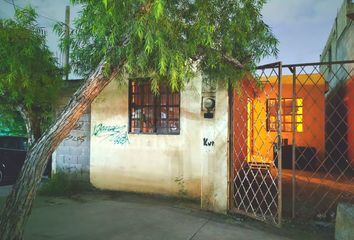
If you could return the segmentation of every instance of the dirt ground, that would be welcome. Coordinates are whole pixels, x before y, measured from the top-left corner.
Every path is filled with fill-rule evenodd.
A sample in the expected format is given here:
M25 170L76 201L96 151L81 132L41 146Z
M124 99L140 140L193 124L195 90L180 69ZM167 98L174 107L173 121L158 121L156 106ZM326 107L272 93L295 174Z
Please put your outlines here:
M66 198L38 197L31 216L25 230L25 239L31 240L52 239L149 239L157 240L162 239L179 239L183 240L200 239L206 240L250 239L332 239L332 235L322 229L317 229L287 224L281 229L276 228L241 216L231 216L212 213L200 210L198 203L178 200L156 196L114 192L91 192ZM3 203L6 193L9 189L0 190L0 207Z

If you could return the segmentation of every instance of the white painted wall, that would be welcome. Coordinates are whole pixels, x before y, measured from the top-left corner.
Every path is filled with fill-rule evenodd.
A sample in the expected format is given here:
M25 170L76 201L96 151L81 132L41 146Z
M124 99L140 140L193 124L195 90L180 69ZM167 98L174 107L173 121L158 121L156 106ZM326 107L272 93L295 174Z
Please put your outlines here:
M227 140L228 132L228 98L226 89L219 86L216 98L216 111L213 119L204 119L201 109L201 77L197 77L187 85L181 93L181 112L180 121L181 127L179 135L158 135L128 134L128 85L120 86L114 81L96 98L91 107L91 144L90 175L91 183L96 187L102 189L161 194L201 199L202 207L220 212L226 212L228 195L227 188L228 168L227 170L228 148ZM130 141L123 143L114 143L111 138L93 136L94 128L100 124L113 127L122 127L121 137L127 135ZM203 146L203 141L205 137L215 142L215 146Z

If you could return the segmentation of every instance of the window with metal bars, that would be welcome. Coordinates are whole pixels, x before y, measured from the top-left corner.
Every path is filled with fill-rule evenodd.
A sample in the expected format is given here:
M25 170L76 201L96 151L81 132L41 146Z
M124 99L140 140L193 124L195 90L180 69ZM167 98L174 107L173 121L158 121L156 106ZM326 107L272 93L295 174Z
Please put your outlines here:
M282 98L281 101L282 114L281 115L282 132L292 132L293 118L293 99L289 98ZM277 118L277 113L279 104L278 103L278 99L267 99L267 131L276 132L278 127ZM295 98L295 132L303 132L303 98Z
M129 133L148 134L179 134L180 130L180 92L172 92L168 86L161 85L159 88L159 94L155 95L151 90L151 85L149 81L129 80Z

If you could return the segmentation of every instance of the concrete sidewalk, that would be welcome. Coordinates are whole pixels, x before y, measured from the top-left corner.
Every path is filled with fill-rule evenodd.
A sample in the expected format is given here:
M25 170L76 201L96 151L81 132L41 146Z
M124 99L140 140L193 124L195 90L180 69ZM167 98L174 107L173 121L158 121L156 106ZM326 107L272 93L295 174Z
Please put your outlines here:
M58 239L85 239L134 240L140 239L153 240L211 240L260 239L264 240L289 239L324 239L323 236L297 230L279 229L251 220L236 219L225 215L220 215L199 210L198 204L141 195L121 193L103 193L97 192L77 196L70 198L38 197L25 231L25 240Z
M204 214L197 210L147 203L132 202L105 200L91 201L85 203L71 202L58 202L54 203L55 207L51 206L45 206L34 209L25 233L25 239L32 239L34 240L47 239L120 239L124 240L131 239L139 239L154 240L171 239L178 240L201 239L205 240L210 239L231 239L289 239L280 236L237 224L228 223L224 221L218 221L214 219L212 214Z
M0 186L0 198L2 197L6 197L8 195L12 189L12 185L9 185L5 186Z

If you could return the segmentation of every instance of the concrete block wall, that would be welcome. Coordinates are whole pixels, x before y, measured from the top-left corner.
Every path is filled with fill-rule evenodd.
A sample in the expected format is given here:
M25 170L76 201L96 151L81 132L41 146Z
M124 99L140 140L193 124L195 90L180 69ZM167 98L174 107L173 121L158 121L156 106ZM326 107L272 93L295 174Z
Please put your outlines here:
M338 12L330 33L325 46L320 57L320 62L354 60L354 27L353 20L347 17L347 5L350 4L347 0L345 0L342 5ZM323 66L321 71L325 73L325 78L329 80L328 84L330 88L329 91L330 92L335 89L338 84L341 84L347 81L348 75L348 71L353 68L354 64L346 64L344 67L347 69L345 71L342 66L338 64L331 66L331 71L325 70L328 66ZM333 73L335 73L335 77L334 78Z
M54 173L60 171L68 173L73 173L78 175L85 180L89 180L90 156L90 110L82 116L78 122L75 127L60 145L57 149L53 154L52 167Z

